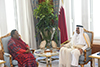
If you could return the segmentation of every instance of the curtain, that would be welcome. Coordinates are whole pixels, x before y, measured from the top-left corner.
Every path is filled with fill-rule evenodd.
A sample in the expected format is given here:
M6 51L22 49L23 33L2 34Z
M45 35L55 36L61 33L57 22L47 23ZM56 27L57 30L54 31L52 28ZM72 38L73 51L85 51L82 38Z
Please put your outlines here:
M7 33L7 29L6 16L5 5L5 1L4 0L0 0L0 8L3 8L1 9L0 10L0 37L5 34ZM1 43L0 45L0 51L1 49Z
M27 21L29 34L30 35L29 38L29 42L31 45L31 47L36 48L37 48L35 35L35 27L34 22L33 13L32 9L31 2L30 0L27 0L26 4L28 5L27 8L27 17L28 15Z
M37 8L38 2L38 0L31 0L31 3L33 10Z
M31 4L33 12L34 14L34 8L35 10L38 6L39 2L40 1L42 0L31 0ZM36 36L36 40L37 48L39 48L40 43L42 40L40 34L37 34L37 29L36 31L36 28L35 30L35 34L36 34L38 35ZM38 19L35 18L33 14L34 21L34 25L36 25L38 23Z
M14 10L15 6L14 8L15 5L13 0L7 1L9 0L0 0L0 9L1 7L0 12L0 36L3 36L11 32L12 29L19 29L17 27L17 23L19 22L15 22L17 19L14 14L15 14L15 8ZM8 2L9 2L9 3L8 4Z
M18 24L19 32L21 35L24 41L29 44L30 47L36 49L37 48L36 43L35 35L35 31L34 26L35 28L34 24L33 13L31 5L31 1L29 0L17 0L17 5L18 19Z
M0 0L0 9L1 7L0 12L0 37L6 34L7 32L7 24L6 20L7 22L6 15L5 4L5 0Z
M58 15L59 7L59 0L53 0L54 8L54 13Z
M59 0L53 0L54 10L54 14L58 16L59 10ZM61 43L60 40L60 32L61 31L57 30L58 34L57 33L58 39L57 47L58 46L59 48ZM58 25L58 21L54 22Z
M10 6L14 6L12 5L12 0L9 1L9 3L7 3L8 0L0 0L0 7L1 9L0 9L0 37L3 36L11 32L11 29L16 28L14 27L15 25L13 25L14 22L13 21L14 19L12 17L13 12L12 9L13 7ZM1 50L1 44L0 44L0 50ZM7 8L8 6L9 8ZM9 16L8 14L10 14ZM10 20L10 19L12 19ZM11 27L9 28L9 27ZM9 19L8 18L9 18ZM10 22L9 22L10 21Z

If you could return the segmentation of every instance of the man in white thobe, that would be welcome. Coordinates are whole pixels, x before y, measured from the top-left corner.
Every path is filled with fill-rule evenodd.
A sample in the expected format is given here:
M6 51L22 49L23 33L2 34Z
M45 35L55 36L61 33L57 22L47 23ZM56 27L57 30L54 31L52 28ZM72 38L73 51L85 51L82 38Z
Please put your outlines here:
M59 54L59 67L78 67L79 57L86 48L90 47L90 41L89 37L86 33L82 33L84 32L83 27L84 26L78 25L77 26L76 31L75 31L73 36L70 42L66 44L62 47L61 48Z

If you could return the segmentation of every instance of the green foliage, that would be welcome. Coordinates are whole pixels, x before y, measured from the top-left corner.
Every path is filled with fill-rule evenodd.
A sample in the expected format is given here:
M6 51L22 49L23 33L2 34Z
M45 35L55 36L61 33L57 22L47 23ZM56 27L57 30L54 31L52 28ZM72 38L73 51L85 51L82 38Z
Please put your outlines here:
M52 32L49 31L53 30L51 29L55 27L56 30L57 28L57 24L55 24L55 21L59 20L58 19L57 15L54 15L54 12L53 5L52 5L50 0L45 0L45 2L40 3L37 8L38 9L34 9L34 18L35 16L38 20L39 18L39 21L36 25L37 32L42 32L43 38L43 39L48 40L50 40Z

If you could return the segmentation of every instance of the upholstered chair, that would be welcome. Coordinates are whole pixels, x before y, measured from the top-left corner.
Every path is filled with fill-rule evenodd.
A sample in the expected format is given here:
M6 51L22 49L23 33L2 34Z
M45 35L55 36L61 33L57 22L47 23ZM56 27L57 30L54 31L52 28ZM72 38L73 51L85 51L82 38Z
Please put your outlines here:
M89 30L84 29L84 33L86 33L89 37L90 43L90 47L89 47L83 51L83 56L82 54L79 58L79 64L81 67L85 67L83 66L88 63L90 60L91 62L91 67L92 65L92 58L91 58L88 56L92 54L92 49L91 48L93 44L93 32L91 31L87 31Z
M91 48L93 44L93 37L94 35L92 31L87 31L89 30L84 29L84 33L85 33L89 36L90 44L89 46L91 47L89 47L83 51L83 53L79 58L79 64L81 67L85 67L83 66L88 63L90 60L91 62L91 67L92 67L92 58L91 58L88 56L92 54L92 48ZM64 46L63 44L62 48ZM68 42L70 42L69 40ZM74 32L73 33L74 35Z
M13 57L9 54L8 45L7 47L8 42L11 38L10 33L4 36L0 37L0 42L2 49L3 60L7 61L6 62L5 65L8 67L18 67L18 61L17 60L13 60ZM34 53L34 49L30 48L31 52ZM38 66L38 63L37 64Z

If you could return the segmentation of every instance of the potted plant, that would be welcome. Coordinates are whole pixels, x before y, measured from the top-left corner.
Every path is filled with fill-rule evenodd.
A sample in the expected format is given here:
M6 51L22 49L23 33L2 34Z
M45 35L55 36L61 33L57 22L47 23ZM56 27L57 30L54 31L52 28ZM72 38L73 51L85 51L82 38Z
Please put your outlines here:
M48 45L49 43L50 45L51 40L52 40L54 33L57 38L57 30L56 30L58 26L57 27L57 23L54 22L58 20L58 19L57 15L54 15L54 12L53 5L52 5L50 0L45 0L45 2L40 3L37 8L38 9L34 9L34 18L35 16L38 20L39 21L36 25L37 33L38 31L41 35L44 41L45 39Z

